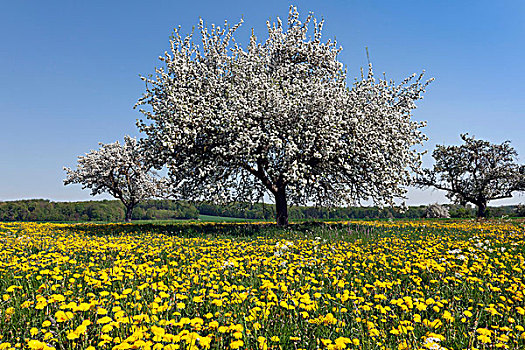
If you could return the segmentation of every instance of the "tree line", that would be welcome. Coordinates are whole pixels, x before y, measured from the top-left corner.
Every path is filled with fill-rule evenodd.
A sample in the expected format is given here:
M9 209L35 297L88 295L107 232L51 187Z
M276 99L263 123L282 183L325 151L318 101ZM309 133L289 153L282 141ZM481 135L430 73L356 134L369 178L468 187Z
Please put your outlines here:
M115 200L90 201L72 202L54 202L42 199L34 199L30 200L24 200L0 202L0 221L4 222L11 221L64 221L69 222L92 221L117 222L125 221L125 207L121 201ZM198 218L199 213L195 206L185 201L159 200L146 200L137 205L133 213L133 219L138 220L159 220L182 219L194 219Z
M71 202L54 202L43 199L24 200L0 202L0 221L4 222L15 221L43 221L83 222L87 221L120 222L125 220L125 208L121 201L111 200ZM222 205L211 203L192 203L184 201L168 200L148 200L138 204L133 213L133 220L157 220L196 219L201 215L219 216L263 220L271 220L275 218L275 206L261 203L234 203L226 205ZM289 211L290 220L344 220L349 219L422 218L426 216L427 205L409 207L407 211L401 211L396 208L362 207L341 207L331 208L300 206L290 206ZM525 207L521 206L488 207L487 212L488 217L498 217L507 216L512 217L525 216ZM472 218L476 216L476 211L473 207L457 205L446 205L451 218Z
M369 206L335 207L331 208L306 206L289 206L289 218L292 220L336 220L359 219L387 219L391 218L404 219L413 219L424 218L428 216L427 211L428 206L424 205L418 206L409 206L406 211L395 207L385 207ZM210 203L197 203L196 206L200 214L205 215L219 216L252 219L263 219L270 220L275 219L275 206L272 204L252 203L234 203L226 205L221 205ZM510 206L487 207L487 217L493 218L510 217L525 217L525 207L522 205L508 205ZM443 206L448 210L449 218L475 218L477 214L476 208L470 205L464 206L456 204L448 204Z

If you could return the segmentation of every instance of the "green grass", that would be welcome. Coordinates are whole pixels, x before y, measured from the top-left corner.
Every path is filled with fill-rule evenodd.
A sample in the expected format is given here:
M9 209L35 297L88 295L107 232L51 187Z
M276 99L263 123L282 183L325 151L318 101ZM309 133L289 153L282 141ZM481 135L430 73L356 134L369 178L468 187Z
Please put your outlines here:
M133 220L132 223L137 224L166 224L182 222L251 222L260 221L262 220L240 218L230 217L217 216L207 215L199 215L199 219L182 219L160 220Z
M210 215L199 215L199 221L206 222L251 222L262 221L264 220L256 219L237 218L233 217L213 216Z

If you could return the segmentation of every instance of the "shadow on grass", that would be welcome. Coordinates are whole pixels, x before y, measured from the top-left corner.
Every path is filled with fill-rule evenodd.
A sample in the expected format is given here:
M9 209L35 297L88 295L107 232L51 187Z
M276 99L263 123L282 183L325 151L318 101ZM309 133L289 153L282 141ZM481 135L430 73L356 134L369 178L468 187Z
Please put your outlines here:
M166 235L174 235L180 237L226 236L233 237L274 236L302 234L310 234L308 235L320 234L325 231L351 230L353 225L338 223L326 223L319 221L308 221L310 222L293 223L285 227L278 226L274 223L160 223L116 224L73 224L65 227L69 230L97 236L108 235L115 235L135 233L156 233Z
M352 223L329 223L318 221L308 221L310 222L293 223L285 227L280 227L273 223L171 223L167 224L151 223L129 224L78 224L67 226L69 230L95 236L114 236L131 234L154 234L172 236L184 238L227 239L244 240L263 239L294 240L298 239L319 240L331 242L343 241L354 242L358 240L362 243L375 243L379 237L389 236L393 234L391 230Z

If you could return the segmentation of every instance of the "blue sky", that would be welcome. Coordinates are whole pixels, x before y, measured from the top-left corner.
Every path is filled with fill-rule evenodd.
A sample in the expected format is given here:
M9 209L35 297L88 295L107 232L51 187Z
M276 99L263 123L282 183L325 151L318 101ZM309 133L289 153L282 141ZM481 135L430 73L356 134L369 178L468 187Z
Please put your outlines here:
M264 38L266 19L286 18L290 2L276 1L26 1L2 2L0 61L0 115L2 126L0 133L0 200L28 198L46 198L54 200L88 200L94 198L77 186L63 186L63 166L76 166L76 157L98 147L98 142L114 142L125 134L138 135L135 121L143 116L132 107L145 90L139 75L151 74L159 63L157 57L169 48L169 38L173 28L179 25L188 33L202 16L207 24L222 24L225 18L234 23L243 17L245 21L237 39L245 43L252 27ZM334 1L293 1L303 16L312 11L319 18L325 18L324 39L335 38L343 48L339 59L348 66L350 78L358 76L360 67L366 66L366 46L376 72L399 81L408 75L425 69L428 77L436 77L414 114L415 119L429 121L424 131L430 137L424 148L431 151L436 144L459 144L459 133L468 132L480 138L499 143L509 139L520 155L520 161L525 162L525 69L525 1ZM408 204L420 204L446 201L441 192L411 190ZM511 200L495 201L492 205L525 202L525 197L517 196ZM431 165L431 157L426 155L425 164Z

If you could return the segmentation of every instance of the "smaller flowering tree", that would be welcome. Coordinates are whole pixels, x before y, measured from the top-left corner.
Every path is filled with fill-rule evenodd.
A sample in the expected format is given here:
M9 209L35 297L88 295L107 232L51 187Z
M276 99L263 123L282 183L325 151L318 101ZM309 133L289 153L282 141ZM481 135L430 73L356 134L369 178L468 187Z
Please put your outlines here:
M465 143L459 146L450 146L438 145L432 154L436 165L431 169L422 169L416 180L416 184L420 187L433 187L447 192L448 198L462 205L472 203L478 207L477 218L485 217L488 201L512 197L513 193L525 191L525 165L517 164L517 153L508 140L500 144L493 144L487 141L477 139L462 133L461 138Z
M428 218L450 218L450 216L448 208L442 205L440 205L437 203L436 203L428 205L425 212L425 217Z
M63 184L82 184L83 188L91 189L91 195L107 193L122 201L126 209L125 216L126 223L131 221L133 208L141 201L157 196L161 189L161 182L151 168L140 149L139 144L135 138L125 136L123 145L118 142L107 144L100 143L100 149L92 151L83 156L79 156L77 169L63 168L68 174Z

